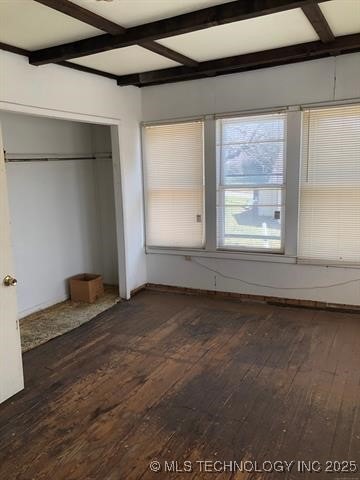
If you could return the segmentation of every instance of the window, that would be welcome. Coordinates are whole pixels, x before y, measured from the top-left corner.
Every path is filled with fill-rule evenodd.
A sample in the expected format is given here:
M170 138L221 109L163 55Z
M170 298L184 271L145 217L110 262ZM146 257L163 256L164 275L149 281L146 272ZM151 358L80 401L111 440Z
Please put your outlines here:
M204 244L204 186L203 163L203 121L198 121L149 126L144 126L144 138L145 156L144 163L145 185L146 219L146 242L148 246L171 247L202 248Z
M286 113L265 115L249 116L221 119L217 121L217 148L218 170L217 211L217 247L221 249L230 249L279 252L283 249L282 230L284 211L284 169L286 126Z
M329 260L349 262L360 262L360 105L304 110L303 117L303 147L300 189L299 256L304 258Z

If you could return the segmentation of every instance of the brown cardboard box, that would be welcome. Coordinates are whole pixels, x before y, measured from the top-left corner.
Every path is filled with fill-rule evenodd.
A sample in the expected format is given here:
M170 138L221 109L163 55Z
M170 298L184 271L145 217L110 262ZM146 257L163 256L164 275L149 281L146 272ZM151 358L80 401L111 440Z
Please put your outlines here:
M69 279L71 300L76 301L81 301L85 302L92 303L104 293L103 280L101 275L84 273L75 276Z

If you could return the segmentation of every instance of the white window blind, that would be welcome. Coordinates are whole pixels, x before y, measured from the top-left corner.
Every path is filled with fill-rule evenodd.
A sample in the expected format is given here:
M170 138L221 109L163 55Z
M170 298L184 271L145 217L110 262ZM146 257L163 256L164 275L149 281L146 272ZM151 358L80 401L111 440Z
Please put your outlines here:
M337 107L310 109L304 111L303 118L303 147L300 190L299 257L309 259L331 260L355 263L360 262L360 105L350 105Z
M145 183L146 223L146 242L148 246L200 248L204 246L204 202L203 143L203 121L193 121L184 123L176 123L144 127L145 160L144 165Z
M282 250L283 242L282 228L284 213L284 197L285 185L284 165L286 142L286 112L260 115L221 119L217 121L217 154L219 171L218 176L217 207L217 248L259 251L271 251L278 252Z

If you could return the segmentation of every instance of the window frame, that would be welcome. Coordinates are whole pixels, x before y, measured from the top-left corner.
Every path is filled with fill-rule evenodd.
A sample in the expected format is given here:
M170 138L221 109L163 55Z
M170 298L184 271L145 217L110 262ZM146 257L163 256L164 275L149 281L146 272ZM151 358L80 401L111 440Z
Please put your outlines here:
M241 114L230 116L216 117L216 124L226 118L237 119L242 119L248 117L264 117L278 114L284 116L284 136L282 140L283 144L283 178L281 184L246 184L226 185L224 182L224 168L222 156L222 123L219 123L219 129L216 125L217 131L217 137L220 141L216 143L217 163L217 197L218 199L217 208L219 208L219 196L221 196L221 204L225 207L225 199L226 191L231 190L245 191L248 190L281 190L280 247L278 248L266 248L248 247L243 245L231 247L226 247L223 245L217 245L217 251L229 251L249 253L266 253L270 254L281 255L285 253L285 234L286 212L287 169L287 123L288 121L286 109L272 111ZM216 210L217 224L217 244L221 228L221 238L225 239L225 225L224 216L220 217Z
M185 117L140 123L140 125L154 125L176 123L202 119L204 123L204 169L205 187L204 191L205 201L204 205L205 225L205 247L200 249L188 248L147 246L145 239L146 232L145 217L146 213L145 204L145 195L143 195L144 211L144 249L146 254L154 254L175 255L188 258L192 256L200 258L236 260L269 263L299 264L304 267L311 266L333 267L359 269L360 264L345 262L341 263L329 260L302 259L298 257L298 249L300 189L300 173L302 153L302 144L303 110L310 108L329 107L341 105L350 105L359 103L360 97L347 100L314 102L257 109L246 109L229 113L208 114L201 116ZM216 203L217 171L216 120L220 118L250 115L256 115L276 113L284 110L287 114L287 131L285 164L286 182L285 212L283 229L284 239L284 249L282 253L231 250L229 249L223 250L216 248L216 213ZM142 138L141 147L143 181L144 183L144 147Z
M172 254L188 256L190 254L212 258L226 258L256 261L271 261L283 263L296 263L297 243L298 205L301 134L301 111L299 106L249 110L226 114L211 114L200 116L187 117L141 122L141 162L143 185L143 206L144 212L143 221L145 254ZM218 169L217 154L217 142L216 121L221 118L240 116L266 115L266 114L287 113L286 146L286 152L284 160L285 187L284 210L284 220L282 232L284 239L282 252L230 249L221 249L217 247L217 218L216 214ZM176 123L185 123L192 121L204 121L204 162L203 166L204 180L204 244L202 248L179 247L170 247L151 245L147 245L146 236L146 180L144 127L154 125L164 125ZM291 195L287 194L289 178L288 174L290 170L292 175L291 182ZM288 164L289 154L293 159L292 165Z

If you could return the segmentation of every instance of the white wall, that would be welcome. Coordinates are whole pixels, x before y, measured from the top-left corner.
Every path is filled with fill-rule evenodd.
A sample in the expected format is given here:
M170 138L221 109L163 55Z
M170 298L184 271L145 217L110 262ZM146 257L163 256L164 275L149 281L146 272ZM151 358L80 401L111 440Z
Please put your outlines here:
M36 67L29 65L27 58L9 53L0 51L0 108L8 108L21 110L39 108L39 114L52 116L56 110L56 116L69 118L82 116L83 121L101 123L98 117L103 117L107 123L109 118L114 118L114 124L121 122L121 137L120 152L122 168L122 179L124 204L124 213L128 275L128 288L132 289L146 282L146 264L143 246L143 219L139 123L141 119L141 91L134 87L119 88L115 81L54 65Z
M25 164L8 163L7 168L12 226L13 252L15 264L15 275L19 282L17 288L19 313L20 317L63 300L68 296L67 279L74 274L85 272L96 272L101 269L99 241L95 212L96 204L93 166L86 160L44 163L40 162Z
M93 165L94 183L96 191L96 208L98 223L96 228L98 233L100 242L101 264L101 271L104 276L104 282L114 285L118 283L118 259L117 248L116 225L115 221L116 217L113 182L112 160L97 158Z
M93 148L93 131L90 124L37 117L0 111L0 120L2 128L4 145L6 152L9 156L14 155L17 157L24 155L40 155L45 156L66 155L70 156L92 154Z
M259 70L192 81L161 85L142 89L142 98L143 120L147 121L208 114L267 108L278 106L295 105L353 98L360 98L360 53L353 54Z
M106 283L117 284L117 257L112 163L111 159L98 158L94 160L68 160L45 162L39 161L8 163L5 168L8 176L15 274L19 281L17 292L20 317L63 300L68 296L67 279L72 275L83 272L94 272L102 274ZM10 113L0 112L4 144L8 156L15 158L46 156L91 156L93 150L105 149L110 153L108 140L110 128Z
M352 54L338 57L225 76L193 81L150 87L142 89L143 121L178 118L207 114L227 112L348 99L360 98L360 54ZM246 285L237 280L225 278L200 266L194 262L186 261L183 256L156 254L147 254L148 281L154 283L214 290L244 293L360 305L360 281L346 285L327 288L312 288L360 278L360 269L329 267L228 259L194 258L206 266L226 276L244 279L249 282L274 286L274 288ZM295 288L290 290L280 287Z

